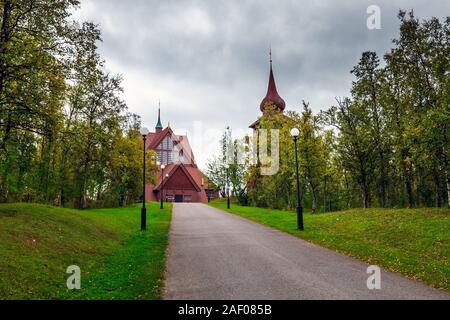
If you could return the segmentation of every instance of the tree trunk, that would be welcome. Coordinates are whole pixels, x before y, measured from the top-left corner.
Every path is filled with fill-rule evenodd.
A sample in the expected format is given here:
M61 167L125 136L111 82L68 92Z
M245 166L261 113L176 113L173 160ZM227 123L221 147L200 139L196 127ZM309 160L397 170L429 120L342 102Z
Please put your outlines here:
M4 54L6 50L7 44L10 39L10 20L11 16L12 6L11 0L4 0L2 18L2 24L0 32L0 96L3 92L4 87L5 71L5 67Z
M10 23L12 7L12 4L10 0L5 0L3 6L2 19L2 23L0 31L0 97L3 95L6 69L6 62L4 58L7 45L10 39ZM8 120L5 129L5 133L0 145L0 150L6 151L7 143L10 137L10 132L12 128L12 124L11 117L9 111L5 111L9 114L7 115Z
M346 208L348 209L350 207L350 203L351 199L349 183L347 175L345 171L344 172L345 185L346 191Z
M13 126L11 115L11 113L10 111L6 111L7 115L8 113L7 120L8 118L7 123L5 127L5 131L4 136L1 142L0 149L6 152L7 145L11 137L11 133Z
M435 193L435 205L438 209L439 208L442 206L441 197L440 181L438 173L435 170L434 175Z
M312 210L312 211L314 214L317 210L317 192L315 186L312 185L314 184L310 184L311 188L311 192L313 197Z
M360 172L360 180L361 190L362 194L363 206L365 209L369 208L370 204L370 191L368 185L367 178L367 174L365 164L363 160L362 156L359 156Z
M327 212L327 177L325 174L324 181L324 212Z
M408 168L407 168L405 151L402 151L402 168L404 181L406 194L407 196L407 208L412 208L413 206L413 200L414 202L412 187L411 176Z
M383 152L380 152L380 163L381 167L380 186L380 205L383 209L386 205L386 176L387 176L386 172L385 157Z
M409 176L407 176L406 175L405 180L406 178L405 185L407 196L407 208L413 208L414 204L414 199L413 195L412 186L411 180Z
M86 196L83 190L83 193L80 198L80 209L84 209L83 210L87 209L87 201Z
M126 203L125 198L125 196L123 192L122 191L120 197L119 201L119 205L120 207L124 207Z
M363 206L365 209L369 208L370 204L370 202L369 193L366 185L364 184L366 183L361 183L361 187L363 202Z
M428 204L428 200L430 200L426 198L426 188L424 176L424 169L421 165L417 167L418 177L418 186L417 195L419 207L426 207Z
M448 205L450 208L450 175L448 169L446 171L446 179L447 193Z
M81 188L80 201L80 208L83 209L87 209L86 189L87 181L88 167L90 160L90 146L88 145L85 156L84 164L83 169L83 179Z
M446 148L443 148L443 152L444 164L445 175L447 191L447 203L450 208L450 171L449 173L450 168L449 164L448 155Z
M291 210L292 206L291 199L291 190L288 190L287 193L287 209L290 210Z
M61 187L60 192L60 207L64 207L65 205L65 198L64 189L65 188Z
M64 147L63 146L62 152L62 156L60 166L59 175L58 180L59 178L59 184L60 204L59 202L60 207L64 207L65 203L65 186L66 180L65 182L66 176L66 157L68 150ZM64 146L66 143L64 139L61 140Z

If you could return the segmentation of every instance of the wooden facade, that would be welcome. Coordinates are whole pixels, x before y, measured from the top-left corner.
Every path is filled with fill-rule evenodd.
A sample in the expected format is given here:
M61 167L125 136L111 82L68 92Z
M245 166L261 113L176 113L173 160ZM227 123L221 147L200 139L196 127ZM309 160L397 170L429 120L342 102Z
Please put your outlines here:
M158 155L158 161L165 166L165 170L159 170L157 174L157 185L147 184L146 197L147 201L160 201L161 197L167 202L208 202L208 195L211 199L219 197L218 192L211 190L204 176L197 166L194 155L187 136L180 135L176 135L170 127L163 129L161 123L159 114L155 132L148 135L147 145L147 149L155 151Z

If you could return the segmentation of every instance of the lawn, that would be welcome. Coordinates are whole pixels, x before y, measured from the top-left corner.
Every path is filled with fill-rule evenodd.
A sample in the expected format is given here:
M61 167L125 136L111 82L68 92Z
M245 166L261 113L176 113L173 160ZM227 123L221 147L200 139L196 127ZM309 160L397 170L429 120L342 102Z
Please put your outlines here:
M384 268L391 271L400 273L412 279L420 280L434 287L450 291L450 209L357 209L333 213L321 214L312 214L306 213L304 218L306 231L302 232L296 231L296 214L292 212L251 207L244 207L233 204L231 212L245 218L280 230L336 251ZM212 206L226 211L226 202L219 200L211 203Z
M159 211L159 204L152 203L148 204L148 232L140 233L140 206L112 209L100 209L83 211L30 204L0 204L0 299L142 299L161 299L163 284L165 261L165 253L168 242L168 234L171 218L171 207ZM71 265L78 265L81 270L81 290L68 290L66 286L68 275L65 270Z

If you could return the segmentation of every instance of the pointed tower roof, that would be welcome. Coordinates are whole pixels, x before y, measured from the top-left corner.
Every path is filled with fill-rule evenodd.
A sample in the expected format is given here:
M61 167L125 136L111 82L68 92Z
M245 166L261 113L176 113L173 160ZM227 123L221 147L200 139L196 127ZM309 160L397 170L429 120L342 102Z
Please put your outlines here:
M286 107L286 103L285 102L280 96L277 91L274 75L273 71L272 52L270 49L270 72L268 88L267 94L266 96L261 103L260 108L263 113L265 109L265 108L268 103L271 103L277 107L282 112L284 111Z
M155 130L162 130L163 128L161 121L160 112L160 103L159 101L158 116L158 120L157 124L155 128L157 129Z

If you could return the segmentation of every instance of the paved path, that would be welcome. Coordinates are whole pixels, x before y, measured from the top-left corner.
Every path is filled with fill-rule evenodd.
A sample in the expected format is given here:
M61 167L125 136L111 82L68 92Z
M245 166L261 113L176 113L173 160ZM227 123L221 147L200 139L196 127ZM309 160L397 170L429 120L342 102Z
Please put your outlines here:
M260 225L202 204L175 204L173 211L173 221L171 227L165 298L170 299L202 300L207 299L227 300L232 299L272 299L276 300L285 299L295 300L312 299L450 299L450 294L430 288L422 284L392 273L382 272L382 291L369 291L366 284L368 276L366 272L368 265L350 258L284 233Z

